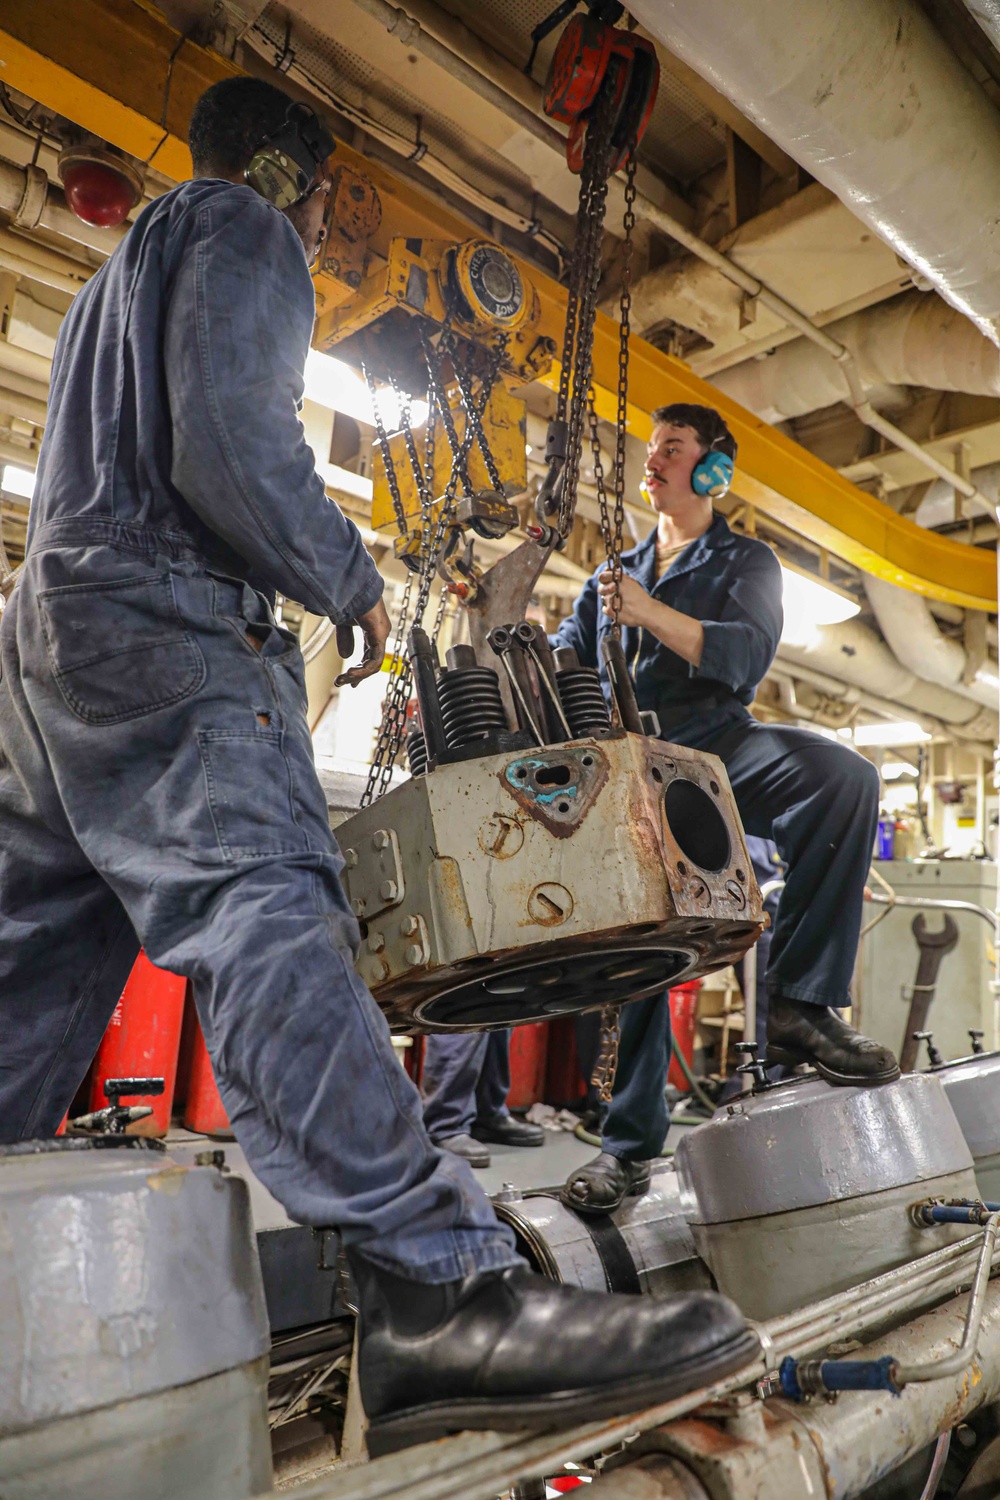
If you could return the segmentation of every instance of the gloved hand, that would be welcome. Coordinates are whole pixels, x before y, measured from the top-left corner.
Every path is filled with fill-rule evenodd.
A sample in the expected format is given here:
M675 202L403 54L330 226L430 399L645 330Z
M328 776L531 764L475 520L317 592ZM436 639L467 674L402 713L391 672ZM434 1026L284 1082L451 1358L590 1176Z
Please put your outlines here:
M364 639L364 651L361 663L341 674L334 680L337 686L349 685L353 687L381 669L385 653L385 646L391 626L384 603L381 598L371 609L358 617L356 621L338 624L336 628L337 649L344 659L350 658L354 650L354 623L361 628Z

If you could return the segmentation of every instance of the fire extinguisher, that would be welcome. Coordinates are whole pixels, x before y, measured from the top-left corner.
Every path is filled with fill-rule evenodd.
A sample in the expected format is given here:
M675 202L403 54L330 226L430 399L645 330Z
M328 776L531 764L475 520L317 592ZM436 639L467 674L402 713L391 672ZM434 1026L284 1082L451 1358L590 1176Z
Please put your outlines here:
M92 1069L88 1109L98 1111L106 1107L105 1082L118 1078L155 1077L164 1079L164 1091L153 1100L137 1096L119 1101L127 1105L152 1103L152 1114L130 1127L130 1133L161 1137L168 1132L175 1087L187 979L157 968L140 951L104 1036Z

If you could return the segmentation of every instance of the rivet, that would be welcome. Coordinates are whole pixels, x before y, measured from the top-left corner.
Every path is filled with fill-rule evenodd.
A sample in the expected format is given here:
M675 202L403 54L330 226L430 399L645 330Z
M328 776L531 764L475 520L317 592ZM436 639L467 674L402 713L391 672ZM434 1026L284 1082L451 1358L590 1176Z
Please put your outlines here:
M396 882L389 880L385 880L380 887L380 895L383 900L390 902L396 899L398 890Z
M385 948L385 940L384 936L381 932L373 931L369 934L368 941L369 950L373 953L379 953Z
M390 844L390 835L385 829L378 829L374 834L372 839L373 847L377 850L385 849Z
M407 947L405 951L405 958L407 963L411 965L416 965L422 962L424 956L422 946L415 944Z
M410 936L416 933L419 929L419 924L418 919L414 916L410 915L403 919L400 926L400 931L403 936Z

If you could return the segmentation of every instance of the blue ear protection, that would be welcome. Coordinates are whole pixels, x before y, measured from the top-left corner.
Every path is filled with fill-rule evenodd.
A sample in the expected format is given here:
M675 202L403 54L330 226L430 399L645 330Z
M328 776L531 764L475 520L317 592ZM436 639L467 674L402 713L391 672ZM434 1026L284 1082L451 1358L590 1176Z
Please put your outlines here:
M707 496L714 500L722 498L728 491L732 482L735 465L732 457L712 447L698 462L693 469L690 482L692 490L700 496Z

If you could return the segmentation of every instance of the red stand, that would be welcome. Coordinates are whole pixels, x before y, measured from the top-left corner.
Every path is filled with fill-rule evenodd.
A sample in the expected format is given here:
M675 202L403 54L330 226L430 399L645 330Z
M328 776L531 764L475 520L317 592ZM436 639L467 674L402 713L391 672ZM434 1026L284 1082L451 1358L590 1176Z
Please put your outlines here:
M673 1049L681 1049L685 1060L693 1071L698 993L702 986L702 979L695 979L670 988L671 1036ZM690 1092L690 1087L676 1059L672 1056L668 1072L668 1082L682 1092Z
M513 1028L510 1040L510 1065L511 1085L507 1100L510 1109L525 1109L544 1099L549 1033L548 1023L542 1022Z

